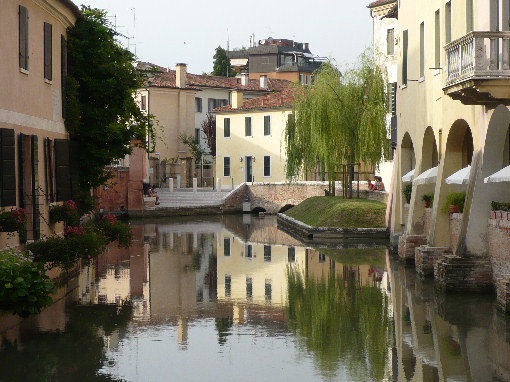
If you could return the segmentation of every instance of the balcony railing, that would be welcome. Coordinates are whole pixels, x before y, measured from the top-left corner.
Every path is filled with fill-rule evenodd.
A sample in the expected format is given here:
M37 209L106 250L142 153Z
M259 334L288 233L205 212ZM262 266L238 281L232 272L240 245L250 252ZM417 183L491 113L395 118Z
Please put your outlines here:
M505 31L503 32L471 32L461 38L454 41L445 46L447 65L447 77L445 89L469 80L488 80L506 78L510 79L510 32Z

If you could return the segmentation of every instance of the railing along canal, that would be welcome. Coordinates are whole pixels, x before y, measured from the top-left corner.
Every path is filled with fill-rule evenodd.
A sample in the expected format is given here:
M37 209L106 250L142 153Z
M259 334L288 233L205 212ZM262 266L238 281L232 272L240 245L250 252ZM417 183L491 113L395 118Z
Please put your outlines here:
M487 79L510 78L510 31L503 32L470 32L461 38L451 42L445 46L447 65L447 78L445 88L470 79Z

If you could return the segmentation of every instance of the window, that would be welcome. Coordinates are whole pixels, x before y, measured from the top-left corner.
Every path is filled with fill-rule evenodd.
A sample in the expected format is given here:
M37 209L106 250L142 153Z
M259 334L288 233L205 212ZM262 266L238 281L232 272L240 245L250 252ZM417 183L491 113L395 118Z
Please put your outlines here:
M267 301L271 301L272 297L272 282L270 279L266 279L265 282L265 300Z
M424 43L425 45L424 34L424 23L423 21L420 25L420 78L424 78L425 60L425 56L424 58L425 52L425 48Z
M392 115L396 115L396 88L397 84L395 83L388 83L387 85L388 105L388 112Z
M53 80L52 79L52 24L44 23L44 78L49 81Z
M253 250L252 245L247 245L245 249L245 255L246 253L245 257L249 259L252 259L253 257Z
M435 15L435 58L434 65L436 69L439 69L441 65L441 61L440 57L441 53L441 39L440 30L441 32L440 23L440 10L436 10Z
M301 74L299 74L299 83L302 84L303 84L303 75Z
M222 106L226 106L228 104L228 100L226 99L218 99L208 98L208 111L210 111L214 109Z
M65 118L66 116L66 109L65 105L66 95L66 87L67 65L67 43L64 35L61 35L61 90L62 98L61 96L62 108L62 117Z
M0 156L1 160L0 165L0 191L1 193L0 198L1 206L16 206L16 182L15 159L16 159L15 152L15 134L13 129L8 129L2 128L0 131Z
M29 61L28 48L29 50L28 43L28 9L20 5L19 6L19 68L28 71L29 67L28 63Z
M270 120L271 122L270 116L264 116L264 136L267 136L271 135L271 125Z
M195 142L198 144L200 144L200 130L199 128L195 128Z
M245 117L245 136L252 136L251 121L251 117Z
M407 77L408 69L407 71L408 61L408 30L404 30L403 33L403 51L402 72L402 85L407 85Z
M146 95L142 95L141 98L141 110L143 111L147 111L147 106L146 99L147 99Z
M451 42L452 36L451 14L452 14L451 6L451 2L447 2L445 5L445 43L447 44Z
M230 237L224 237L224 256L229 257L231 253L230 242Z
M387 32L387 55L394 55L394 48L395 44L394 39L394 29L388 29Z
M267 245L264 245L264 261L267 262L271 262L271 246Z
M224 157L223 160L223 176L225 177L229 177L230 175L230 157Z
M290 263L294 263L295 261L295 247L289 247L288 250L288 262Z
M253 282L251 277L247 277L246 280L246 297L247 299L251 299L253 296Z
M264 177L270 177L271 175L271 160L270 156L264 156L264 164L263 162L264 170Z
M318 256L319 263L325 263L326 259L326 258L325 254L321 253L319 253L319 258Z
M230 118L225 118L224 121L224 137L230 137Z
M474 27L474 6L473 1L475 0L466 0L466 31L467 33L473 31Z
M231 297L231 275L225 275L225 297Z
M198 113L202 113L202 98L199 97L195 97L195 112Z
M309 81L309 76L308 75L304 75L305 81L305 85L308 85Z

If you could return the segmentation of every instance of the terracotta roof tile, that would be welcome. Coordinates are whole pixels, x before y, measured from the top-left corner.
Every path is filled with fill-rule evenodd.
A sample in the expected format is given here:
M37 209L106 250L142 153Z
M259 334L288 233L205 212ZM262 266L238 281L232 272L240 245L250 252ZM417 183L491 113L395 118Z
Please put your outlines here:
M191 74L193 73L186 73L186 82L187 88L197 88L206 87L231 89L243 91L281 91L286 89L292 84L290 81L281 79L268 79L268 89L261 88L258 80L249 80L248 86L242 86L240 78ZM153 69L157 72L147 80L147 85L154 87L161 87L176 88L176 74L175 70L168 70L162 67L148 63L140 62L137 67L142 70L148 70Z
M291 108L293 104L294 97L297 90L293 87L289 87L285 91L273 93L265 96L244 100L242 107L234 109L231 105L224 106L214 109L215 112L223 112L244 110L263 109L286 108Z
M371 2L368 6L368 8L371 8L376 7L381 5L390 4L398 1L396 0L379 0Z

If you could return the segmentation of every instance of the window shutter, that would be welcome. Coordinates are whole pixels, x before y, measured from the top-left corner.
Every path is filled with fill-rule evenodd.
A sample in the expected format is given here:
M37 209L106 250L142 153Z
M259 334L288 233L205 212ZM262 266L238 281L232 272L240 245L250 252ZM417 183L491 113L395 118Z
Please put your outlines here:
M1 206L16 206L16 187L15 164L15 139L14 130L10 129L0 129L0 146L1 154L0 152L1 160L0 170L1 190Z
M402 72L402 83L403 85L407 85L407 81L408 69L407 67L408 63L408 30L404 30L403 33L403 51Z
M66 116L66 99L67 95L66 89L67 83L66 79L67 75L67 43L64 35L61 35L61 83L62 105L62 117L65 118Z
M270 125L270 116L264 116L264 135L267 136L271 134Z
M18 136L18 184L19 208L25 208L25 195L24 191L25 169L25 139L26 135L21 133Z
M69 149L69 140L59 139L54 140L55 160L55 167L56 189L56 201L64 201L72 199L71 186L70 172Z
M21 69L28 70L28 9L20 5L19 6L19 66Z
M44 25L44 78L51 81L52 79L52 24L50 24L45 22Z
M40 223L39 190L39 174L38 167L39 169L38 152L38 135L31 135L31 157L32 179L32 211L33 217L32 221L33 239L36 240L40 238Z
M69 159L70 163L69 169L70 169L71 194L71 198L75 201L78 201L80 196L80 188L79 165L80 161L79 156L80 149L78 143L74 141L69 141L70 153Z

